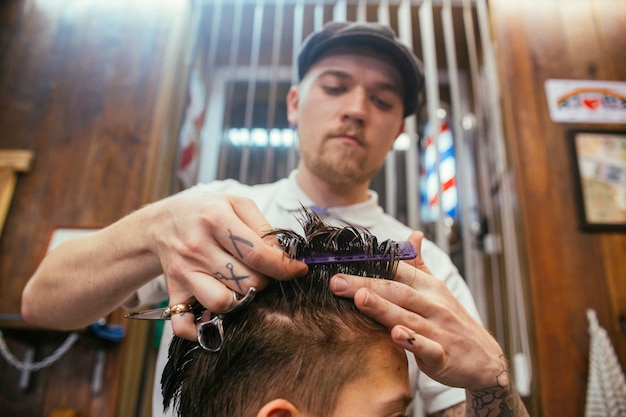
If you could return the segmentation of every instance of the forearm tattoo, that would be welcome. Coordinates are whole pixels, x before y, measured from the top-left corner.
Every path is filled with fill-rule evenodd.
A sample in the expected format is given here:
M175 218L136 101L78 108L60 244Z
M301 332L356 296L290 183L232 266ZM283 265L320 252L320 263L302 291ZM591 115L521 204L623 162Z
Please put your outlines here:
M502 370L496 378L496 385L477 392L467 392L467 401L438 412L433 414L429 414L429 417L451 417L455 416L478 417L528 417L528 413L519 396L513 387L509 382L509 372L503 355L501 356Z
M504 356L500 356L502 369L496 380L496 385L484 389L480 391L467 393L467 405L466 416L487 417L511 417L528 416L528 413L523 404L520 397L510 382L510 376Z

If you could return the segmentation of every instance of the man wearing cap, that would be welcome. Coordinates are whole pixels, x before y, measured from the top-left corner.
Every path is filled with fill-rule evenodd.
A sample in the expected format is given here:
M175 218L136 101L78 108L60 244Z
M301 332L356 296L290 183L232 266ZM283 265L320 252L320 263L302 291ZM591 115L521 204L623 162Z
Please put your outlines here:
M393 340L410 353L412 382L428 414L468 410L469 415L527 415L510 382L507 364L501 347L481 325L471 294L447 255L432 243L382 211L376 193L368 189L372 178L384 163L385 157L404 128L404 118L414 113L423 82L420 62L406 46L399 42L390 28L374 23L331 23L307 38L298 57L299 84L291 88L287 98L288 120L298 128L300 161L297 169L284 179L271 184L249 186L230 180L202 184L144 207L96 233L65 243L46 257L24 290L22 308L25 319L35 324L68 330L89 324L123 304L131 308L169 298L170 307L184 306L193 296L209 310L218 313L230 309L252 286L261 291L270 278L286 280L306 273L307 265L286 258L272 239L262 237L272 228L301 229L294 215L304 206L320 213L328 224L343 225L347 223L367 228L380 239L411 240L420 251L417 261L399 266L395 281L380 282L351 276L335 276L330 285L337 296L352 297L359 308L390 328ZM173 314L170 322L176 335L193 340L197 337L193 314ZM161 415L159 380L171 334L166 325L159 355L153 410L155 416Z

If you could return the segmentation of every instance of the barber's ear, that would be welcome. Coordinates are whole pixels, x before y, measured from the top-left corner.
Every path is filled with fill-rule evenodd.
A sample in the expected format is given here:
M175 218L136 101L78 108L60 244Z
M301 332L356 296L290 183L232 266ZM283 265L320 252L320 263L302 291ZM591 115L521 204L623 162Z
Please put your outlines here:
M405 130L405 126L406 122L403 118L403 120L397 132L396 137L396 138L392 143L390 147L389 151L393 150L393 147L396 141Z
M299 86L292 86L289 91L287 95L287 115L289 123L294 126L297 125L298 119L299 94Z
M304 415L290 402L284 399L275 399L265 404L257 414L257 417L304 417Z
M406 123L406 119L403 119L401 124L398 130L397 134L398 138L403 132L404 134Z

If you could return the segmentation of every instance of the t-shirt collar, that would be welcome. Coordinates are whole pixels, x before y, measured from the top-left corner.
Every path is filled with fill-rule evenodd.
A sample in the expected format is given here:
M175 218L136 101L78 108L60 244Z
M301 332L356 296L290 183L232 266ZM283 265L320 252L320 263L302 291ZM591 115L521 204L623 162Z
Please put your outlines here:
M281 207L290 212L296 212L304 206L313 210L325 218L329 218L367 228L373 227L381 216L382 210L378 203L379 199L378 194L372 190L368 190L369 197L366 201L352 205L333 207L316 207L313 202L299 186L296 179L297 170L293 170L290 174L281 184L282 189L277 196L277 202Z

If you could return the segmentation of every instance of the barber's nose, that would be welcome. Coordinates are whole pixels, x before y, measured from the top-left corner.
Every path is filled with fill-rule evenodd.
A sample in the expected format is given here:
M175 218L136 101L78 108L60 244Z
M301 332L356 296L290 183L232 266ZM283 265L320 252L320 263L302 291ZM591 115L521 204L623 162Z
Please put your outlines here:
M368 101L367 92L361 88L355 88L347 94L345 96L342 120L352 122L362 127L365 123L367 118L367 99Z

